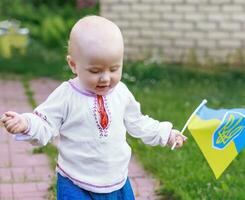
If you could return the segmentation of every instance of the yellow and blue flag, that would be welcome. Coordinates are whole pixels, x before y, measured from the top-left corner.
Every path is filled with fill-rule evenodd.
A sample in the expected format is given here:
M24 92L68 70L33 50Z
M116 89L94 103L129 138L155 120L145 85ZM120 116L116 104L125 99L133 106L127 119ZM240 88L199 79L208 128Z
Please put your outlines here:
M217 180L232 161L242 150L245 146L245 109L221 109L217 110L208 108L206 105L203 105L192 117L190 122L188 128L194 138L204 155Z

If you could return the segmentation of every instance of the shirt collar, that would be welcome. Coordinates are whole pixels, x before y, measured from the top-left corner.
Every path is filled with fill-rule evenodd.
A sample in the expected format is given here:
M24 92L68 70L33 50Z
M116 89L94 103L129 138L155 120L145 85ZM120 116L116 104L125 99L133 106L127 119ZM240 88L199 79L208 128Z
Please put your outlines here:
M70 79L68 82L74 90L81 94L85 95L86 96L94 97L98 95L90 91L85 89L84 87L77 83L77 79L75 77L74 79ZM114 89L115 87L111 89L110 89L108 93L106 95L110 94Z

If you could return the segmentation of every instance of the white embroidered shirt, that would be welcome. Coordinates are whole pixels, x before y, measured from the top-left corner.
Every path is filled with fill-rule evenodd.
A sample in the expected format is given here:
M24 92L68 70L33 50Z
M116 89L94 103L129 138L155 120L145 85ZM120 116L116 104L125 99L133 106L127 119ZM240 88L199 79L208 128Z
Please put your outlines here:
M126 131L134 137L141 138L144 143L151 145L166 145L173 125L169 122L160 122L142 114L140 110L140 105L135 99L125 84L119 82L111 92L103 97L107 114L109 119L108 126L104 129L100 125L96 95L79 90L71 79L70 81L64 82L50 94L46 101L36 108L33 113L23 113L29 122L29 128L27 135L23 135L25 139L36 145L45 145L53 138L60 134L58 149L59 153L58 157L57 170L63 176L67 177L80 187L93 192L102 193L108 193L120 189L124 184L126 180L128 172L128 166L131 155L131 149L126 140ZM26 138L28 134L29 138Z

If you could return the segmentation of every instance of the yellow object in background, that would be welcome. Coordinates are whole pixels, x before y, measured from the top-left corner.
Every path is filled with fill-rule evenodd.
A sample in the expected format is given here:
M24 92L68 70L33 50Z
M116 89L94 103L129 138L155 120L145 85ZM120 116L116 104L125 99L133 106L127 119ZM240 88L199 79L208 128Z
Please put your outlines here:
M28 29L24 28L19 28L20 23L16 21L2 21L4 22L0 22L0 56L4 58L11 58L13 49L17 49L20 53L20 54L24 55L26 53L26 49L28 44L28 33L29 33Z
M9 58L11 57L11 53L10 40L8 35L3 35L1 36L0 37L0 55L5 58Z

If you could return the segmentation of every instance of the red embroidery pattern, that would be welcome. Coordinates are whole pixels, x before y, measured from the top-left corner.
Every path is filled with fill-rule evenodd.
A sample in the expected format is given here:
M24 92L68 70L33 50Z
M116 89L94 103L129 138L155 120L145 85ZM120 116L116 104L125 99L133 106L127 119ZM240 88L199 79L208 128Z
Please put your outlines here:
M47 119L46 115L42 115L44 114L37 112L39 111L34 111L33 114L37 115L37 116L46 121L47 121Z
M104 101L102 96L101 95L97 95L98 109L98 111L100 115L100 124L104 130L107 127L108 123L108 116L105 109L104 105Z
M98 128L100 133L100 137L107 137L108 135L108 129L111 123L111 113L108 107L108 105L106 97L104 97L97 95L94 99L93 114L95 118L96 124Z

